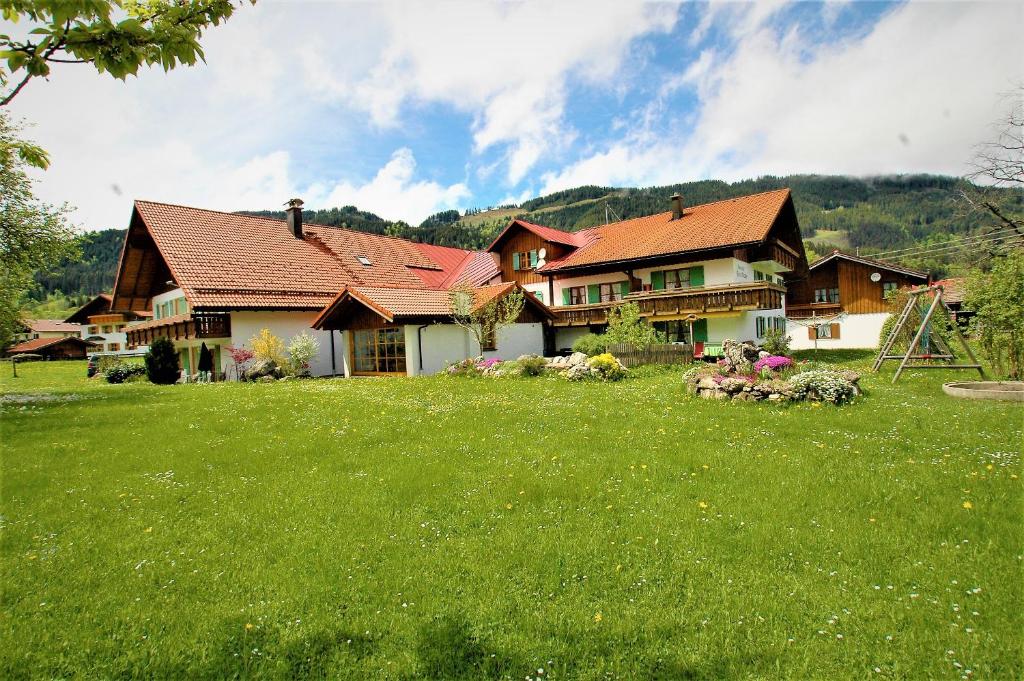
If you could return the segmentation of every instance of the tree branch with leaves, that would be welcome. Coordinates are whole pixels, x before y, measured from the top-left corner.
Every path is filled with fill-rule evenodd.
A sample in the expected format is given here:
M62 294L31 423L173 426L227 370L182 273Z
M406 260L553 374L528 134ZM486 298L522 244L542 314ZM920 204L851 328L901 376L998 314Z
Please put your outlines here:
M510 288L506 293L497 295L487 300L482 300L482 291L462 282L450 290L450 299L453 322L470 333L481 350L488 346L488 338L497 339L500 329L515 324L522 313L525 303L525 297L522 289L517 286Z
M204 30L228 19L245 0L93 0L74 2L67 0L0 0L0 14L6 21L23 26L21 37L0 33L0 106L7 106L33 78L50 76L52 64L91 64L101 73L108 73L121 80L136 74L141 66L160 65L166 72L180 65L191 66L206 58L199 42Z

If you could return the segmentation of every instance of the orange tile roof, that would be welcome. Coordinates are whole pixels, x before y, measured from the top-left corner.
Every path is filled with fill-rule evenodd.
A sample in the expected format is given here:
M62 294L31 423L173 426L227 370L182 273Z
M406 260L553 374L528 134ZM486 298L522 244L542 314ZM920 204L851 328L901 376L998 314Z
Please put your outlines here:
M336 307L348 298L358 301L390 322L403 317L448 317L452 316L451 290L431 289L415 289L392 287L360 287L345 286L312 324L312 328L321 328L322 323L331 316ZM474 309L478 309L515 288L522 288L514 282L504 282L498 284L494 284L472 288L474 295ZM532 295L525 295L526 303L538 308L545 316L551 316L551 311Z
M306 223L303 238L294 238L283 220L221 212L147 201L135 201L135 207L153 237L170 270L193 308L319 308L329 303L342 285L406 287L412 289L437 287L473 256L471 251L420 244L398 238ZM368 258L370 265L360 263L358 256Z
M685 208L682 218L673 221L671 211L622 221L577 232L576 236L584 244L560 259L550 261L537 271L550 272L583 266L734 246L762 242L791 194L788 188Z
M25 320L25 322L32 331L37 332L50 332L73 333L77 334L79 330L78 324L68 323L63 320L51 319L39 319L37 320Z

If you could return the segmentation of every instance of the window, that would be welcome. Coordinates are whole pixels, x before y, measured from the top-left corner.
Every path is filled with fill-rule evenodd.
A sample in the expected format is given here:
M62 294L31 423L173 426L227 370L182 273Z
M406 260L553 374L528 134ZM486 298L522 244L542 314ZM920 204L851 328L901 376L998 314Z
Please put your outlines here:
M540 302L544 302L544 296L543 291L536 291L532 293Z
M406 373L406 365L404 330L398 326L379 329L353 331L353 367L355 373Z
M829 324L824 324L813 327L817 339L829 339L833 338L832 329L833 325Z
M120 350L120 344L118 343L109 343L108 346L108 350L114 352L116 352Z
M532 250L530 251L518 252L513 254L513 269L517 271L522 271L534 269L537 265L538 261L538 250Z
M767 325L767 318L762 316L757 316L755 319L756 334L756 338L760 339L764 338Z
M365 256L357 256L357 258L358 262L364 266L371 266L371 261Z
M689 343L689 332L690 326L688 322L684 320L675 320L664 322L654 322L653 327L664 336L667 343Z
M675 270L669 270L665 271L665 289L689 288L691 286L689 269L679 269Z
M104 325L102 328L102 332L105 334L109 334L112 333L112 326L108 325Z
M891 293L897 292L898 288L898 283L894 281L887 281L882 283L882 298L883 300L889 297Z
M569 304L574 305L587 304L587 292L585 286L569 287Z
M98 332L98 326L93 325L88 327L88 334L91 335L96 335Z
M754 270L754 276L755 280L760 281L764 280L766 279L766 275L762 272L758 270Z
M600 302L608 302L619 301L623 299L623 290L628 291L629 282L614 282L616 283L600 284L599 290Z
M786 321L785 317L774 317L769 319L770 323L770 328L774 329L783 333L785 333L786 329Z
M815 289L815 303L839 303L839 288L821 288L819 289Z

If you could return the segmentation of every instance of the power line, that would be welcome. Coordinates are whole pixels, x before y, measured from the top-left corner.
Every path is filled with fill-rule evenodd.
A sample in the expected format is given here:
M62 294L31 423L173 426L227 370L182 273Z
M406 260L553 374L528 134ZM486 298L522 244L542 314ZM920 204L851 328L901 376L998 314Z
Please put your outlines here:
M969 248L975 248L1014 245L1019 244L1024 245L1024 236L1018 235L1006 235L985 240L974 242L957 244L934 248L929 248L913 252L900 255L887 257L886 260L891 260L895 261L927 255L933 255L949 251L956 251Z
M928 248L939 247L945 245L952 245L955 243L964 243L979 239L983 239L1001 234L1007 232L1012 232L1016 235L1019 234L1015 228L1011 227L1004 227L985 234L970 235L966 235L962 237L955 237L947 241L928 245L920 245L898 249L894 249L871 254L871 257L887 256L893 254L919 250L923 248Z

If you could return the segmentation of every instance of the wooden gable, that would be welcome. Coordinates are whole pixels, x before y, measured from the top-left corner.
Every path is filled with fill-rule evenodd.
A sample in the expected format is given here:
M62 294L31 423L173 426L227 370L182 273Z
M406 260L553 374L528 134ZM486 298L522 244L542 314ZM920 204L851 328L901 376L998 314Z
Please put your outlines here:
M111 310L147 310L151 308L152 297L177 287L178 285L147 227L139 214L137 209L133 209L133 214L120 257L111 306Z

